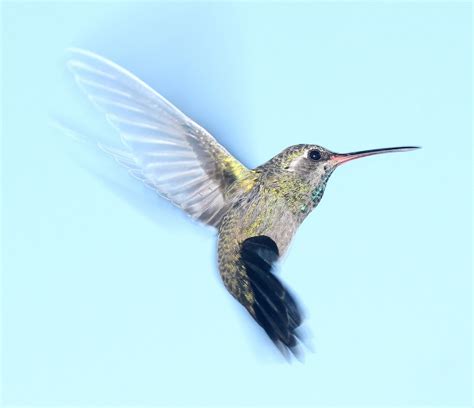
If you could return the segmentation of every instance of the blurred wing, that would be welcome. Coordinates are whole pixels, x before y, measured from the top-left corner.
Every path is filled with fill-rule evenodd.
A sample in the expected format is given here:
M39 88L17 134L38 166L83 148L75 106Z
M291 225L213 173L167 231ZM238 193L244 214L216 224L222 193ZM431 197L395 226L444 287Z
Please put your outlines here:
M245 175L249 170L239 162L204 129L194 122L146 84L124 69L110 61L89 51L71 48L74 57L68 61L68 66L74 75L77 82L93 103L106 114L107 119L119 132L124 149L116 149L101 145L102 149L112 155L121 164L128 168L130 173L181 208L194 218L209 225L217 226L226 210L224 193L228 186Z
M245 269L252 295L246 298L251 300L249 304L244 304L257 322L281 351L291 350L294 354L298 341L297 328L302 324L302 313L294 298L288 290L272 272L274 263L279 259L279 251L275 242L267 236L256 236L246 239L242 244L240 253L241 261Z

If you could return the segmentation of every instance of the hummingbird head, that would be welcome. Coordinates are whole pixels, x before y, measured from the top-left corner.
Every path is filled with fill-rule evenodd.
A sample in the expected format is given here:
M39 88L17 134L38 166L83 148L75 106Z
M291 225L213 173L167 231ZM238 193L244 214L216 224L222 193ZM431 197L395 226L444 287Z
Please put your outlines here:
M413 150L419 148L414 146L395 147L376 149L346 153L335 153L319 145L305 144L301 144L288 147L268 162L273 169L278 168L283 173L292 173L297 176L310 186L318 197L322 196L326 183L333 171L342 164L360 158L385 153L400 152Z

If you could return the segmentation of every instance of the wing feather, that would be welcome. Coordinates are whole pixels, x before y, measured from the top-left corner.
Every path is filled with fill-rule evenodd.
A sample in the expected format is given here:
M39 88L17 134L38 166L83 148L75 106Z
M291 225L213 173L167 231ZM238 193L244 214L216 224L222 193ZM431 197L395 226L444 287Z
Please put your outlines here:
M144 183L185 211L194 218L209 225L218 226L226 209L225 193L230 184L246 176L249 170L236 159L206 131L142 81L118 65L92 52L79 49L71 49L73 56L67 63L77 83L94 105L104 112L108 121L119 133L123 148L118 148L100 145L101 149L109 154L120 164L128 168L131 175Z

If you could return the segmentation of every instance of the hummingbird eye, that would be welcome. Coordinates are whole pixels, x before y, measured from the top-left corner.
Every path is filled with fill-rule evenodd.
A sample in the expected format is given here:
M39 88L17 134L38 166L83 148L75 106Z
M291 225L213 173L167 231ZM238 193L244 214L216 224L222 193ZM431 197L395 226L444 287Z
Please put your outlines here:
M321 159L321 155L319 151L317 150L311 150L310 152L309 150L308 156L311 160L316 161L320 160Z

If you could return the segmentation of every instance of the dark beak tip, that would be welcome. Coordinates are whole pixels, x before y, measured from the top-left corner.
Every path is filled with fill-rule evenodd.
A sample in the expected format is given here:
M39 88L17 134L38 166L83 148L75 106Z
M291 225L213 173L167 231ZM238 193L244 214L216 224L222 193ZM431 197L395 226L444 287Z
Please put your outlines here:
M405 147L401 147L400 150L401 151L408 151L417 150L423 148L420 146L409 146Z

